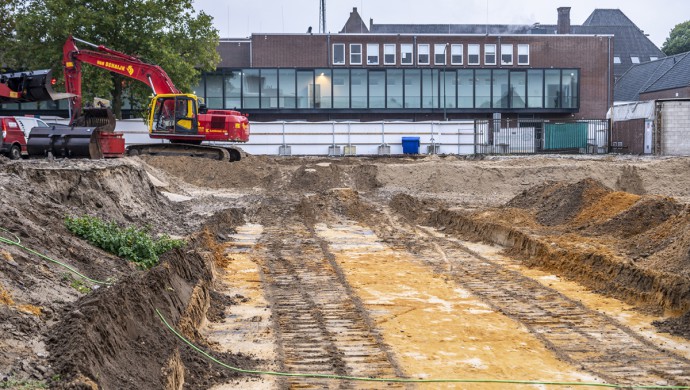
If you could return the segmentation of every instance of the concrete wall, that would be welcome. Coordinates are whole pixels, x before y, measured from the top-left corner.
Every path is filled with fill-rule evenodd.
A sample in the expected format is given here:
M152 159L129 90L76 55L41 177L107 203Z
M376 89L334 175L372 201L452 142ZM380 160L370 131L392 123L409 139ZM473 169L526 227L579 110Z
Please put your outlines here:
M657 118L657 126L660 126L661 134L661 154L666 155L690 155L690 101L663 101L658 103L661 107L660 114Z

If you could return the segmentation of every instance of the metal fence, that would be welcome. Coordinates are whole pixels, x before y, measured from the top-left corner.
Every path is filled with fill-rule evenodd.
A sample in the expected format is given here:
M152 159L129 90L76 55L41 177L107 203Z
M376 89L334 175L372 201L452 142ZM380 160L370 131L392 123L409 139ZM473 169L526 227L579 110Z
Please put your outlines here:
M609 123L605 120L597 120L558 122L538 120L520 120L516 121L500 120L476 120L475 124L476 132L476 154L504 154L567 153L607 153L609 142Z

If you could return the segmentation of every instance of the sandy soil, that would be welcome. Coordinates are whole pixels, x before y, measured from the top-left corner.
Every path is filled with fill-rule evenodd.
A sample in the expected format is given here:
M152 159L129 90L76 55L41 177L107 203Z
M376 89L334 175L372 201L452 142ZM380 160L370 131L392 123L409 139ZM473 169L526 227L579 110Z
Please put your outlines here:
M0 162L2 235L69 265L96 280L115 280L113 285L85 283L65 269L12 245L0 244L0 378L10 384L62 388L340 388L340 382L328 379L278 378L238 374L210 362L181 342L161 324L156 308L184 335L225 363L243 368L360 376L424 378L447 377L690 385L690 364L687 359L690 299L689 158L648 158L609 156L544 156L473 158L435 156L424 158L284 158L250 156L235 164L192 158L146 157L104 161L73 160ZM64 217L91 214L123 224L151 225L154 231L187 238L188 247L166 254L161 265L146 272L71 235L64 226ZM592 335L598 332L631 347L622 352ZM345 387L380 388L375 385L347 381ZM478 249L478 240L497 250ZM641 356L655 356L655 365Z

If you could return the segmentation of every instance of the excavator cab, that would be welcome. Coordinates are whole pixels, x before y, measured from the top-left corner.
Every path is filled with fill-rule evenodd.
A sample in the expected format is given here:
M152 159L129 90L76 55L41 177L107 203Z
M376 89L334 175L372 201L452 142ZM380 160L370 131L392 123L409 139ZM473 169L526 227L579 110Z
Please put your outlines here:
M165 94L154 97L150 115L150 132L153 134L168 134L193 135L198 133L198 124L197 101L196 97L192 95L176 94Z

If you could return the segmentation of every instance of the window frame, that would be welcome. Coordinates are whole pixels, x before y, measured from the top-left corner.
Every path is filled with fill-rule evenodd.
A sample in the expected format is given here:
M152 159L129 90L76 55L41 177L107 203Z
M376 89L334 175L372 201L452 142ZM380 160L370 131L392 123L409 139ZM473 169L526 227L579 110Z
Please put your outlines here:
M500 63L502 66L505 65L513 65L514 61L513 56L514 58L513 44L501 44L500 47ZM504 62L504 58L502 57L505 55L510 55L510 61L508 62ZM504 49L508 49L505 51L509 51L509 53L504 54Z
M640 61L640 56L632 56L630 57L633 64L638 64L642 61Z
M350 53L349 57L350 61L349 62L350 65L362 65L362 44L360 43L350 43ZM359 62L353 61L353 56L356 56L354 55L359 55ZM356 47L360 48L359 49L359 53L354 53L352 49Z
M529 44L518 44L517 47L518 50L517 55L518 53L517 64L520 65L529 65L530 63L530 49ZM527 60L526 62L521 61L521 56L526 56ZM523 49L526 48L526 54L521 54L521 49Z
M468 65L475 66L477 66L481 64L481 45L479 44L468 44ZM470 57L474 55L478 56L476 62L472 62ZM472 53L472 49L476 49L476 53Z
M379 65L380 63L380 45L377 43L367 43L366 45L367 51L366 56L367 58L366 65ZM373 55L370 56L370 52L375 52L375 59L375 63L374 61L370 61L370 57L373 57L374 57Z
M415 61L414 60L414 44L412 43L405 43L400 45L401 58L400 65L414 65ZM410 61L405 63L404 58L404 54L406 54L407 53L411 54L410 55ZM403 50L407 47L409 47L409 52Z
M395 44L385 44L383 45L384 49L383 60L384 65L397 65L397 45ZM388 49L390 49L392 46L392 50L393 60L392 62L387 61L387 56L392 54L387 53Z
M345 43L334 43L332 46L332 55L331 62L332 60L332 65L346 65L346 58ZM342 47L342 58L343 58L342 62L336 62L335 59L336 51L336 47Z
M430 65L430 45L428 44L418 44L417 47L417 64L420 65ZM425 62L420 61L420 57L421 55L426 55L427 57L427 61ZM426 53L424 54L422 52L421 48L426 48Z
M447 63L447 44L434 44L434 65L446 65ZM439 54L443 56L443 62L439 62L438 59ZM439 46L442 49L440 54L438 52Z
M621 59L622 58L618 56L614 56L613 59L613 64L620 64L622 63Z
M497 45L495 44L485 44L484 47L484 65L496 65L497 63L496 59L497 55ZM491 55L493 55L493 62L489 62L487 58ZM493 53L491 53L488 49L492 47L493 49Z
M451 61L451 65L463 65L464 59L464 51L463 44L451 44L451 55L450 57ZM456 56L459 55L460 57L460 62L454 62L453 60L454 56ZM455 52L455 48L459 48L459 54Z

